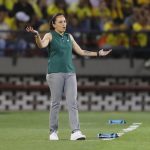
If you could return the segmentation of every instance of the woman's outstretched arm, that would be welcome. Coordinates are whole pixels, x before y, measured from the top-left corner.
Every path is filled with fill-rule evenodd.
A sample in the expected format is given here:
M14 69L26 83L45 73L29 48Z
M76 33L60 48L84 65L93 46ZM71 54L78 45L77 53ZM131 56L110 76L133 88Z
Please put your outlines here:
M35 39L36 43L39 48L43 48L47 47L49 43L52 39L52 35L50 33L46 33L43 38L42 40L38 31L33 29L34 28L30 26L25 29L27 30L25 31L30 32L35 34Z
M82 56L105 56L109 54L112 50L112 49L105 51L103 49L98 51L93 51L95 50L91 51L93 50L90 51L81 49L80 47L76 42L71 34L70 33L70 37L71 39L73 44L73 48L76 53Z

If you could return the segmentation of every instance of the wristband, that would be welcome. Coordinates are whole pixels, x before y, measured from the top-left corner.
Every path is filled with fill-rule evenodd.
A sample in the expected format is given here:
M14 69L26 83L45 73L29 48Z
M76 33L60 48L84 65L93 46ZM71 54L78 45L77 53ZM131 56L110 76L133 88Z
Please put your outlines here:
M97 53L97 57L101 56L100 55L98 50Z
M34 34L35 36L39 36L39 32L35 32Z
M40 36L39 33L36 33L35 35L35 39L36 38Z

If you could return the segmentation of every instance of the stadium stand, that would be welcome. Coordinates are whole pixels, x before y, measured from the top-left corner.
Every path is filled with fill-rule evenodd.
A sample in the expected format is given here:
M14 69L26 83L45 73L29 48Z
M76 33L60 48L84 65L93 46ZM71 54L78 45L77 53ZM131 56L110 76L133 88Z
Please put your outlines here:
M148 111L150 107L150 82L149 79L138 77L116 77L84 76L78 76L78 105L80 110L105 111ZM14 75L16 76L8 75L4 75L0 77L1 86L0 87L0 110L45 110L49 109L50 105L50 98L49 89L45 82L42 75L41 76L37 75L33 75L29 76L25 75ZM62 99L61 108L63 110L67 110L66 105L65 99L62 95ZM148 80L149 82L144 82ZM102 80L102 85L101 83Z

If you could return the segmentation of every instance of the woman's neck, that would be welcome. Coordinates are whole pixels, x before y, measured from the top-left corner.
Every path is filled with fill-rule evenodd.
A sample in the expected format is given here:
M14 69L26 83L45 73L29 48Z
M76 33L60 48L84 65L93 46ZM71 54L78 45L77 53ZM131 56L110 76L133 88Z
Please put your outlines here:
M65 32L61 32L56 30L54 31L61 35L65 34L63 33Z

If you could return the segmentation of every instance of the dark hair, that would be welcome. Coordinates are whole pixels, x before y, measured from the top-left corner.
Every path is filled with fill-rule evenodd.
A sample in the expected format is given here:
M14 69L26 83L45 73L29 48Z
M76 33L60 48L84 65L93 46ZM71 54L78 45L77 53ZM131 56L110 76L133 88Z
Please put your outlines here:
M60 13L58 13L54 15L51 19L49 23L50 25L50 30L54 30L55 28L54 29L53 24L55 24L56 18L59 16L64 16L65 18L64 14Z

